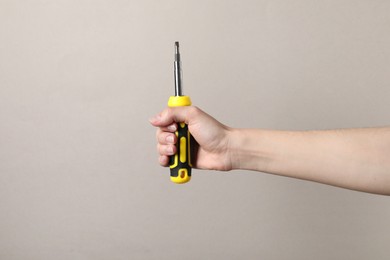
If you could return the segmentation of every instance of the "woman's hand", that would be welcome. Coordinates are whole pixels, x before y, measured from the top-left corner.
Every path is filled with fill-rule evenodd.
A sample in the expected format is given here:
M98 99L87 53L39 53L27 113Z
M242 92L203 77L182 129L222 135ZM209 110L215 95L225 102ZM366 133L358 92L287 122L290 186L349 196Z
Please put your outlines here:
M167 108L150 120L153 126L158 127L156 135L158 143L157 148L159 155L159 163L163 166L168 166L169 162L169 156L176 154L176 145L177 139L175 132L177 129L177 123L183 122L186 123L191 134L196 141L195 147L195 156L193 164L195 168L227 171L232 169L232 157L229 151L229 138L230 128L222 124L215 119L198 108L193 106L181 107Z

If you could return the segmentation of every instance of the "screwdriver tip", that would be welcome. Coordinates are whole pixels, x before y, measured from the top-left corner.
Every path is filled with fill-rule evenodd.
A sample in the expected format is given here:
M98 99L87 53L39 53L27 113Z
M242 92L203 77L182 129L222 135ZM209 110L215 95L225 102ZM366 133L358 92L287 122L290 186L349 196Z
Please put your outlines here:
M175 53L178 54L179 54L179 43L177 40L175 43Z

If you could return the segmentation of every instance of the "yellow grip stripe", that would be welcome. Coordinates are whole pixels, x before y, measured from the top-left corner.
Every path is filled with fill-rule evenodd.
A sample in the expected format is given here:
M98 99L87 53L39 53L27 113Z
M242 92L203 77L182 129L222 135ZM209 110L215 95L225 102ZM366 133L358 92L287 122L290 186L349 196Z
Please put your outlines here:
M180 161L183 163L185 163L187 159L187 141L185 137L181 137L180 140Z

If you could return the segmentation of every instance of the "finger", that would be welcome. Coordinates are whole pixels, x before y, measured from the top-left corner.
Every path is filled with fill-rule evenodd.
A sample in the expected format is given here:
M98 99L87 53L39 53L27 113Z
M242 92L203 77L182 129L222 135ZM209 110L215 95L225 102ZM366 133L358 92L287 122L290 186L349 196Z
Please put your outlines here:
M158 152L160 155L171 156L175 154L176 152L176 146L172 144L166 145L158 144L157 147Z
M177 129L177 125L176 123L172 123L172 124L165 127L164 125L164 127L160 127L161 130L165 132L175 132Z
M164 145L171 144L175 144L177 139L175 134L168 132L161 132L157 135L157 139L160 144Z
M168 136L172 134L176 131L177 127L176 125L168 129L169 128L161 127L157 128L156 133L156 139L159 143L161 141L162 144L173 143L177 142L176 141L175 135L172 143L172 139L170 137L169 139L164 141L163 139L168 137Z
M164 155L160 155L162 156L159 156L159 163L160 165L165 167L169 165L169 157Z

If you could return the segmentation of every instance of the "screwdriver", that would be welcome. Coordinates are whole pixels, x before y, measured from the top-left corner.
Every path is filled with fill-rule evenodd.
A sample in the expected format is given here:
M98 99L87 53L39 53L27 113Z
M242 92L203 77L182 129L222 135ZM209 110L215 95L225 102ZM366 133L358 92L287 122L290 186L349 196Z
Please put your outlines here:
M169 164L170 168L170 177L172 182L180 184L190 181L191 177L191 171L192 167L191 158L191 151L190 142L191 136L188 127L185 123L177 123L178 130L174 133L177 137L177 141L176 146L177 150L176 154L171 156ZM168 103L168 106L170 107L191 106L191 100L189 96L183 95L182 88L182 76L180 55L179 48L179 42L175 42L174 78L175 88L175 96L170 96Z

